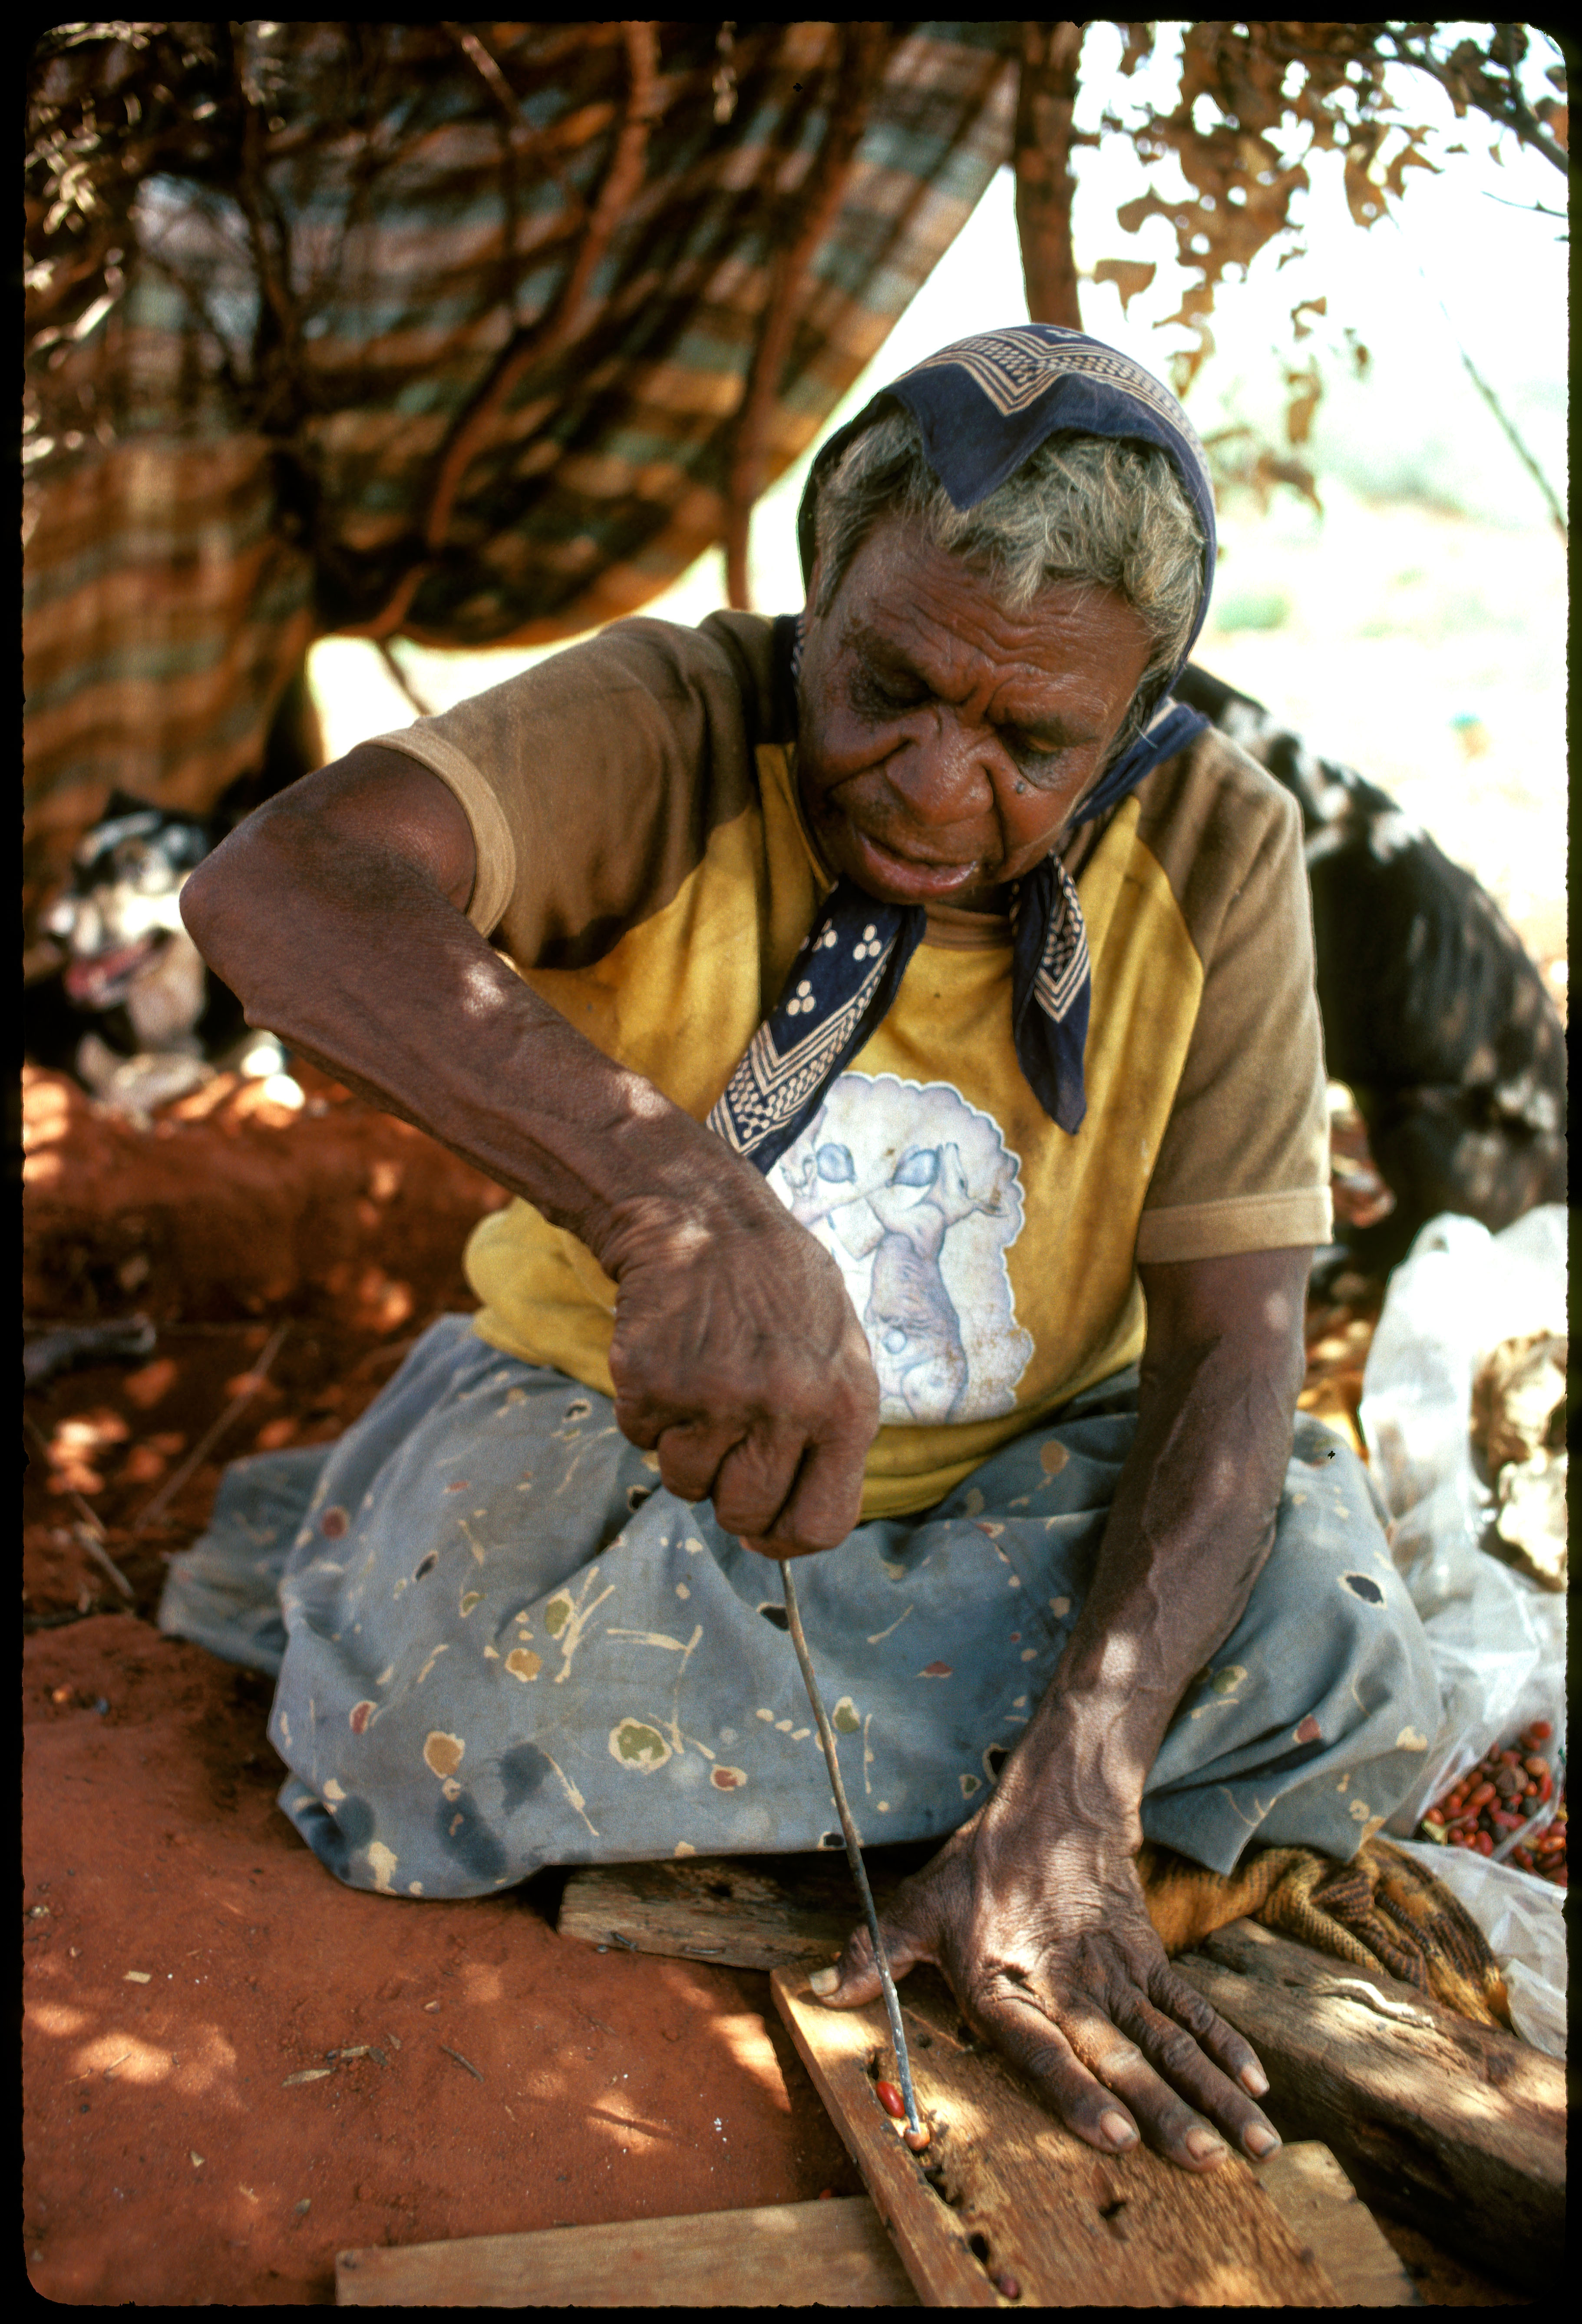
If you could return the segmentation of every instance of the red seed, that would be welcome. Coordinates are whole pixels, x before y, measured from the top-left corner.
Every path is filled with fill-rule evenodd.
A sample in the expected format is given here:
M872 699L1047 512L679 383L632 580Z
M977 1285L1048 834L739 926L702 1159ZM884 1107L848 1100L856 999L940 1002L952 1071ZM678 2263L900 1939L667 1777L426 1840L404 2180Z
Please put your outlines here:
M1547 1760L1541 1756L1534 1754L1526 1757L1522 1763L1527 1774L1536 1779L1540 1779L1549 1772Z
M1485 1857L1492 1856L1494 1844L1491 1835L1485 1831L1479 1831L1473 1844L1478 1852Z
M905 2117L906 2108L902 2092L896 2084L888 2080L880 2080L876 2084L877 2094L882 2106L893 2118L901 2119Z
M1541 1803L1547 1803L1552 1795L1553 1783L1551 1775L1546 1772L1539 1780L1537 1795Z
M1495 1797L1495 1786L1491 1780L1479 1783L1468 1796L1467 1804L1473 1808L1481 1807Z
M1471 1847L1473 1843L1472 1836L1467 1831L1458 1830L1449 1834L1449 1845L1465 1849Z
M1548 1720L1536 1720L1530 1723L1523 1733L1523 1740L1530 1738L1535 1743L1548 1741L1552 1734L1552 1726Z
M931 2142L931 2133L927 2124L922 2124L916 2131L907 2127L902 2131L903 2141L912 2152L922 2153Z
M1022 2294L1019 2281L1007 2272L997 2275L993 2279L996 2287L1004 2297L1009 2300L1018 2300Z

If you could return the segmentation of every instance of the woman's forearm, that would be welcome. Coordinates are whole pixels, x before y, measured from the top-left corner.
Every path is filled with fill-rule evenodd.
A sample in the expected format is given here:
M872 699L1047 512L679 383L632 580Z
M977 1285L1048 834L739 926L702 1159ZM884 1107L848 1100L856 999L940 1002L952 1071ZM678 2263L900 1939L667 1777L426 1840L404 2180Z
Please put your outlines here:
M766 1195L761 1179L640 1074L612 1063L514 973L408 853L306 814L262 814L244 825L192 874L182 893L183 916L206 958L243 1002L249 1024L263 1027L374 1104L416 1124L602 1254L631 1211L663 1204L757 1209Z
M1121 1832L1129 1849L1141 1843L1140 1803L1146 1777L1183 1692L1239 1618L1272 1545L1301 1374L1301 1316L1308 1254L1280 1251L1202 1264L1216 1272L1209 1302L1184 1300L1182 1331L1153 1328L1139 1401L1139 1423L1107 1526L1093 1582L1052 1683L996 1792L1000 1813L1047 1804L1061 1823Z

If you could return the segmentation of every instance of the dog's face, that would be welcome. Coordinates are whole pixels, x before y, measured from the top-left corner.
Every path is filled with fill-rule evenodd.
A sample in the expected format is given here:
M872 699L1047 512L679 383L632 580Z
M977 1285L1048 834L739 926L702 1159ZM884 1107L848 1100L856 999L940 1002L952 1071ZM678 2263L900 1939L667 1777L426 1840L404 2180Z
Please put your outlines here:
M99 1012L129 1003L136 987L154 972L172 948L183 954L191 945L181 922L178 899L187 876L209 851L209 837L200 823L145 806L112 801L112 812L88 833L76 851L71 884L43 918L42 929L69 954L62 978L69 1000L85 1011Z

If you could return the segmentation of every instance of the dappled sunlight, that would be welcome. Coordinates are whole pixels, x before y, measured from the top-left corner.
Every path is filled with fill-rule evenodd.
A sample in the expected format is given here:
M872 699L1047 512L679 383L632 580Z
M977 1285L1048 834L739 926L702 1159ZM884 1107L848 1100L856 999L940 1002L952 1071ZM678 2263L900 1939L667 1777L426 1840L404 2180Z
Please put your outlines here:
M33 2003L29 2005L27 2015L29 2023L42 2033L65 2038L78 2032L88 2022L85 2011L66 2005L49 2003Z
M217 2099L226 2113L244 2110L236 2087L237 2052L230 2038L215 2023L201 2021L178 2028L170 2041L132 2031L88 2007L51 2000L29 2000L25 2015L26 2030L55 2043L77 2042L66 2061L66 2083L117 2082L144 2089L165 2087L183 2098Z
M1290 1330L1297 1319L1295 1304L1286 1293L1276 1291L1270 1294L1264 1302L1263 1310L1264 1320L1272 1333L1282 1334Z
M710 2021L711 2034L726 2048L735 2064L741 2069L772 2098L779 2111L789 2113L790 2102L783 2071L762 2015L744 2012L733 2015L720 2015Z
M590 2124L604 2124L619 2134L623 2143L630 2142L630 2151L641 2153L640 2141L649 2145L676 2148L684 2144L690 2149L695 2143L695 2128L691 2125L678 2126L663 2117L644 2117L618 2111L618 2105L603 2101L590 2107L586 2118Z
M468 1960L462 1965L464 2002L469 2005L488 2006L501 2002L506 1998L501 1970L494 1965L480 1961Z
M486 957L463 964L460 972L460 1003L463 1015L470 1020L479 1021L500 1015L508 996L501 991L499 973L501 963L495 954L490 954Z
M72 2061L77 2070L74 2079L85 2079L97 2073L107 2080L119 2079L132 2084L151 2085L169 2079L174 2063L170 2053L137 2037L112 2031L96 2038L77 2051Z

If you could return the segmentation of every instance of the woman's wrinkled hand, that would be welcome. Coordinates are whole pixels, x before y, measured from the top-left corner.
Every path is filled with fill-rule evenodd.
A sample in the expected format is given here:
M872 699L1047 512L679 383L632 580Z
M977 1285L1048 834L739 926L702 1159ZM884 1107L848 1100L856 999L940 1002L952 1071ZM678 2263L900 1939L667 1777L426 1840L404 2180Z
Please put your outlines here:
M631 1443L657 1453L665 1488L689 1503L711 1499L720 1526L767 1556L789 1557L838 1546L859 1522L865 1458L878 1426L879 1394L867 1341L834 1260L750 1173L750 1186L723 1177L713 1199L630 1206L600 1257L617 1282L616 1322L610 1356L617 1422Z
M898 1890L880 1921L888 1960L897 1980L919 1962L933 1962L947 1976L968 2024L1026 2077L1062 2124L1091 2145L1114 2153L1135 2145L1139 2135L1182 2168L1201 2172L1217 2167L1230 2144L1259 2159L1280 2143L1255 2100L1269 2085L1252 2049L1173 1968L1149 1920L1134 1861L1090 1833L1044 1831L1035 1836L993 1812L993 1801ZM880 1987L865 1924L852 1934L823 2000L831 2006L859 2006L878 1997Z

